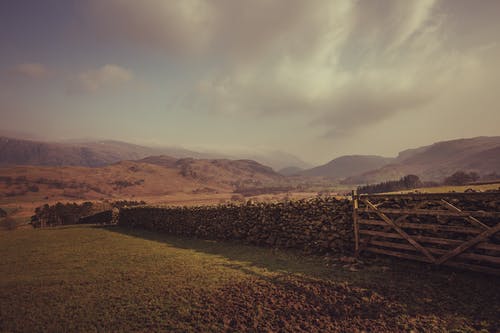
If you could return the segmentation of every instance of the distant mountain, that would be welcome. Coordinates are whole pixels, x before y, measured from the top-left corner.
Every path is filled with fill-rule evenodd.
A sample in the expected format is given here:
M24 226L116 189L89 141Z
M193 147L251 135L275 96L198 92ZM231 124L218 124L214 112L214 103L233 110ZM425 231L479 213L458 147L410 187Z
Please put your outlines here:
M0 165L35 165L58 166L85 166L92 167L103 166L125 160L136 160L150 156L166 155L176 158L219 159L243 159L254 160L262 164L270 166L276 170L286 166L310 167L307 163L293 155L281 152L258 153L254 154L246 153L237 153L233 156L215 152L201 152L185 149L181 147L150 147L112 140L69 140L62 142L49 142L0 136Z
M332 179L341 179L375 169L393 162L396 159L392 158L370 155L351 155L349 156L342 156L331 161L323 165L300 172L300 175L314 177L324 177Z
M79 142L75 141L74 144L92 149L98 151L112 154L115 152L119 152L124 155L132 154L138 157L134 158L125 158L119 160L124 160L139 159L146 156L165 155L172 156L176 158L226 158L225 155L214 153L206 153L190 150L180 147L176 147L162 146L154 147L138 145L120 141L112 140L100 140L96 141L83 141Z
M482 175L494 172L500 172L500 137L476 137L476 138L452 140L435 143L431 145L405 151L401 152L393 163L353 176L347 178L342 182L348 184L364 184L375 183L388 180L394 180L408 174L413 174L418 175L421 179L426 180L440 181L455 172L461 170L469 172L473 171Z
M13 138L7 137L0 137L0 165L34 165L57 166L80 166L93 167L102 166L125 160L135 160L154 155L169 155L178 158L212 158L214 155L196 152L181 148L175 147L149 147L111 140L87 141L48 142Z
M269 151L271 152L251 153L234 153L233 160L234 158L254 160L260 163L271 167L275 170L279 170L290 167L294 167L302 169L306 169L312 167L312 165L304 161L298 157L292 154L287 153L280 151Z
M286 167L279 170L278 169L278 173L285 176L289 176L300 175L301 172L305 170L304 169L297 167Z
M34 165L57 166L84 166L91 167L102 166L124 160L133 160L156 154L163 153L164 149L159 151L154 148L147 147L116 141L109 140L92 142L72 143L58 143L38 141L0 137L0 165Z

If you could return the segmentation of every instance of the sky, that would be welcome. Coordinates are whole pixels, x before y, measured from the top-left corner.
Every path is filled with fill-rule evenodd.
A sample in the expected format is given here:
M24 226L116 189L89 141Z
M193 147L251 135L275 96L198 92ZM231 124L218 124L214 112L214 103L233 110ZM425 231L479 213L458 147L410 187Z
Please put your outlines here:
M28 133L47 140L60 140L84 138L115 139L139 144L181 146L192 149L226 152L237 151L282 151L294 154L311 163L322 163L344 154L371 154L395 156L399 151L440 141L466 137L500 135L500 105L498 101L500 80L500 0L310 0L259 0L245 1L223 0L2 0L0 4L0 129Z

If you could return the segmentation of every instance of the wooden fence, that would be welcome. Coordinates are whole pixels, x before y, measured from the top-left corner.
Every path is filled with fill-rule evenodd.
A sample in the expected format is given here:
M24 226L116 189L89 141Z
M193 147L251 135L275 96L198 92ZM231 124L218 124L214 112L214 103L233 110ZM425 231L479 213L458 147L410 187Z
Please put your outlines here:
M365 251L407 259L422 261L436 265L443 265L500 275L500 193L461 193L370 195L358 195L353 191L353 214L356 256Z

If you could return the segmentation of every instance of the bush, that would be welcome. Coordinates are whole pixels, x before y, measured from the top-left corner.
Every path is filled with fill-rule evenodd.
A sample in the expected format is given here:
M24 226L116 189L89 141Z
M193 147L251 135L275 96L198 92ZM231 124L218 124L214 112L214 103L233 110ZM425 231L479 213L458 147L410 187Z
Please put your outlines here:
M471 182L473 182L479 180L479 175L475 172L465 173L467 172L462 171L458 171L446 178L445 177L444 184L447 185L465 185Z

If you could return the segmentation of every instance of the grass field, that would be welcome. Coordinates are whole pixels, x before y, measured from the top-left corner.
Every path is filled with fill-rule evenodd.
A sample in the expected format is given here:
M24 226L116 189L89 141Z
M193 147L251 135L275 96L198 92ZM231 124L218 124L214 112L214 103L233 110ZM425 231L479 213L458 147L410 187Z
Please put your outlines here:
M390 263L381 259L371 259L353 266L344 258L306 257L292 251L281 251L238 244L178 238L137 230L130 230L113 227L74 226L36 230L0 231L0 332L80 332L163 331L186 332L253 331L340 331L347 332L365 330L384 332L416 331L421 332L465 332L481 330L500 331L500 284L497 277L445 270L435 270L419 264L407 262Z
M483 191L500 190L500 182L498 183L487 184L475 185L475 184L456 186L444 186L430 187L420 188L412 190L401 191L389 192L392 193L403 193L412 192L416 191L424 193L437 193L460 192L464 192L467 190L471 189L475 191Z

